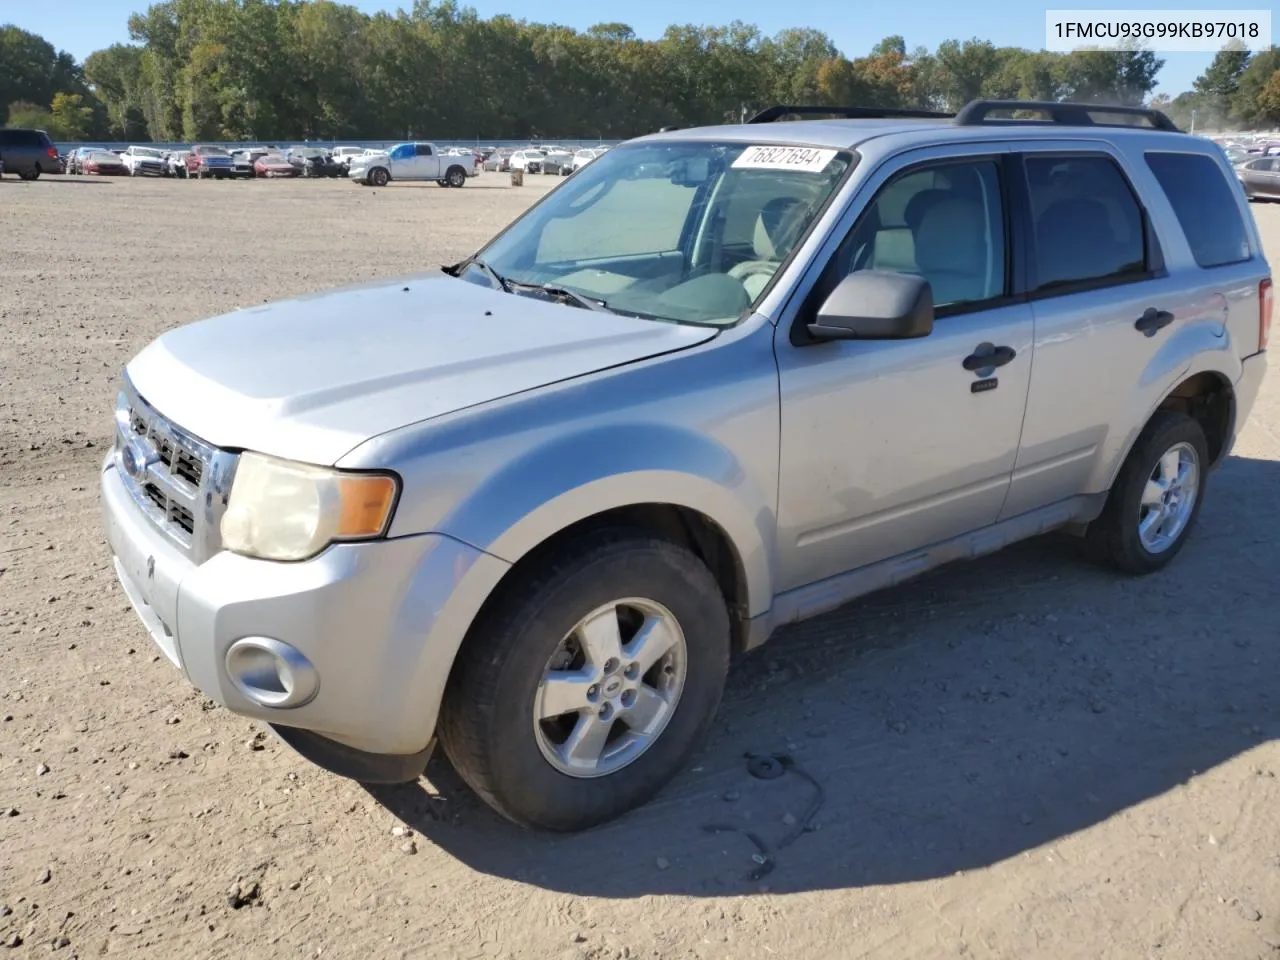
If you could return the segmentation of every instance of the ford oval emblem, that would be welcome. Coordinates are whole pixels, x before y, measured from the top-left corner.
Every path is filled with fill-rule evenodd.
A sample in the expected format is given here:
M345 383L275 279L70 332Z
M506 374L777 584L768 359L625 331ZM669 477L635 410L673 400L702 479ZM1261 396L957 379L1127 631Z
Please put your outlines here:
M146 473L147 467L158 459L155 454L138 441L131 440L121 451L121 459L124 470L131 478L138 479Z

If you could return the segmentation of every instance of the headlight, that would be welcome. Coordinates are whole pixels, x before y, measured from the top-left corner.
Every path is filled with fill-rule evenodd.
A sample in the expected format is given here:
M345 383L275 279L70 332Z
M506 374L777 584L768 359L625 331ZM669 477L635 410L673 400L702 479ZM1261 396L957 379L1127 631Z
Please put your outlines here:
M383 536L389 525L399 490L398 480L392 475L348 472L288 461L247 452L240 457L221 529L224 546L233 552L269 560L302 560L313 556L335 541L367 540Z

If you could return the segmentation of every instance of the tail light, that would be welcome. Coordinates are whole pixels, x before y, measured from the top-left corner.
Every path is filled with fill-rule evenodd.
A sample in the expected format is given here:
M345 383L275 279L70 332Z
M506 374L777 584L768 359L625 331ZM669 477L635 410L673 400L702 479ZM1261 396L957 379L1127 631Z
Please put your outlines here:
M47 154L50 158L57 159L58 155L56 148L50 146L47 150Z
M1265 350L1267 346L1273 313L1274 295L1272 281L1270 277L1259 282L1259 351Z

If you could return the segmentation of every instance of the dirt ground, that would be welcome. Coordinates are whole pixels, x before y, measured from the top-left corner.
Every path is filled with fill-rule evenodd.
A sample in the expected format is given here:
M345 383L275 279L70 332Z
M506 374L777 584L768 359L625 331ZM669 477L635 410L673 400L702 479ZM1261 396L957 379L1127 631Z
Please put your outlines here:
M0 956L521 958L561 960L804 958L1160 958L1230 960L1280 956L1280 719L1277 711L1280 458L1280 378L1273 372L1229 462L1213 476L1198 530L1174 566L1152 579L1122 579L1084 564L1068 543L1049 537L873 597L787 633L736 666L712 739L696 764L644 810L586 835L553 837L522 832L491 815L438 759L421 785L371 791L313 768L272 736L204 700L158 654L115 583L99 522L96 476L109 441L116 377L127 360L162 330L231 308L371 277L417 271L467 254L550 184L513 189L492 173L458 191L408 185L373 191L338 182L203 183L65 178L0 182L0 775L0 945ZM711 833L707 824L732 823L775 845L803 818L818 792L797 773L766 781L747 775L745 752L786 751L821 785L821 809L765 878L753 879L752 843L741 833ZM1280 206L1254 207L1274 258L1280 250Z

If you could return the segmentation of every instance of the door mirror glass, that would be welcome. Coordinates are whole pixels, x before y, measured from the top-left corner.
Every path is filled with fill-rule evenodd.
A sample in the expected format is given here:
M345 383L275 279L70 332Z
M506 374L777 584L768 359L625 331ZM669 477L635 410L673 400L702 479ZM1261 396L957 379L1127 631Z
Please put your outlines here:
M843 340L847 339L878 340L911 339L928 336L933 329L934 309L930 283L918 276L887 271L863 270L849 275L840 282L819 309L815 318L808 326L809 333L816 340Z

